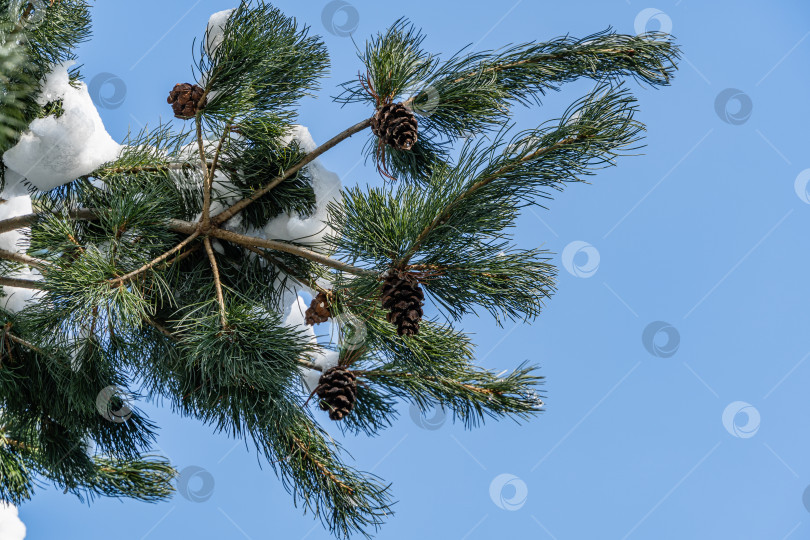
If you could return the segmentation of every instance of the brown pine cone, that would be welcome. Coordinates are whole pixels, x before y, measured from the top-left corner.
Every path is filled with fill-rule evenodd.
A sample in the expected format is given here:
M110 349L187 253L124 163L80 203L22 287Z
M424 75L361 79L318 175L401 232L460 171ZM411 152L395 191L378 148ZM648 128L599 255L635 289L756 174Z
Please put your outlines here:
M405 272L391 271L390 275L384 281L381 293L382 308L389 310L387 320L396 326L398 335L415 335L419 333L419 324L423 315L424 294L417 278Z
M176 118L187 119L194 117L198 111L205 106L207 99L203 99L204 89L197 85L193 85L189 83L178 83L173 89L166 100L172 107Z
M305 322L309 325L313 325L325 322L332 316L330 306L327 294L324 292L319 292L317 296L312 301L310 306L305 313Z
M418 122L412 111L400 103L389 103L377 109L371 121L372 132L385 144L399 150L410 150L417 141L418 135Z
M347 368L340 366L335 366L325 371L321 376L315 391L320 400L320 408L329 412L330 419L337 421L342 419L349 414L354 407L357 397L357 387L355 375Z

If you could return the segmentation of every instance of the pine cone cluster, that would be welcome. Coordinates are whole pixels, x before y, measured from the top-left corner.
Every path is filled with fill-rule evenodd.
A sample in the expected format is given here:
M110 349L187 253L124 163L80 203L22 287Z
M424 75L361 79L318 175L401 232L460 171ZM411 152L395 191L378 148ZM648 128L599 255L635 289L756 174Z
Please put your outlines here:
M415 335L419 333L419 324L423 315L424 294L417 278L411 274L392 271L383 284L381 297L382 307L388 310L387 320L396 326L398 335Z
M399 150L410 150L417 141L418 133L418 122L412 111L407 108L401 103L389 103L377 109L371 121L371 131L385 144Z
M325 322L332 316L330 308L330 304L326 292L319 292L317 296L312 301L309 308L305 311L305 322L309 325L313 325Z
M354 407L357 397L357 387L355 375L346 367L336 366L325 371L321 376L315 391L320 400L320 408L328 412L331 420L339 421L349 414Z
M204 89L198 85L193 85L189 83L178 83L173 89L166 100L171 105L176 118L187 119L195 116L197 112L205 106L207 99L203 99Z

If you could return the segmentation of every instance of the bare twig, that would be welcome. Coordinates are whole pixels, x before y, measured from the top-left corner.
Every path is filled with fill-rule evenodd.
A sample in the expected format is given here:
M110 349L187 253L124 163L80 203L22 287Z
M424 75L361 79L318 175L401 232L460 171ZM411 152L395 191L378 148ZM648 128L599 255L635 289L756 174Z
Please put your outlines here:
M210 216L211 198L212 194L213 182L222 148L226 139L229 135L231 131L231 123L233 119L227 123L219 140L209 168L205 154L202 130L201 114L199 111L196 117L197 137L201 162L204 172L204 198L202 214L200 221L200 225L204 231L208 229L211 221Z
M232 127L233 117L226 125L220 138L212 160L210 170L211 182L212 184L213 180L224 143L226 139L229 135Z
M284 242L273 240L267 240L239 234L221 229L215 229L210 232L214 237L242 245L260 247L293 254L313 261L335 269L357 275L375 276L376 272L357 267L318 253L306 248Z
M212 221L215 226L220 225L269 192L279 184L296 174L299 170L319 156L332 148L344 140L361 131L367 128L372 124L370 118L360 122L338 134L309 153L296 164L288 169L282 174L275 178L262 188L257 190L250 196L239 201L221 213L213 217Z
M301 246L275 240L268 240L240 234L219 228L214 228L209 231L210 236L245 246L261 247L293 254L317 262L326 266L357 275L376 275L376 272L357 267L318 253ZM169 223L169 228L177 232L190 234L197 230L197 224L187 221L172 219Z
M189 237L188 237L173 248L139 268L123 276L110 280L111 285L118 285L126 282L143 272L150 269L164 260L177 251L181 249L199 236L200 232L196 230L191 232Z
M307 360L302 359L298 359L297 362L301 365L310 369L318 371L323 371L323 369L315 364Z
M204 242L205 248L209 259L213 274L219 308L221 324L224 330L228 328L224 298L219 271L212 245L209 237L205 237Z
M202 213L200 223L203 229L207 228L210 221L211 187L213 179L213 174L212 169L209 169L207 162L204 148L204 144L202 136L202 126L201 113L199 110L196 115L196 131L199 150L201 163L204 174L204 197Z
M208 231L211 236L245 246L259 247L294 254L335 269L358 275L375 275L375 272L357 267L315 252L306 248L285 242L274 240L268 240L240 234L217 228ZM167 222L167 228L176 232L184 233L191 236L151 263L149 267L159 263L200 235L197 224L182 220L172 219ZM29 214L22 216L0 221L0 233L24 227L29 226L39 218L41 214ZM70 212L70 218L81 220L93 220L98 219L93 209L84 209L77 211ZM128 276L123 276L113 281L124 280ZM149 268L141 268L138 272L147 270Z
M96 174L103 176L106 174L121 174L128 173L151 172L161 172L169 170L182 170L194 167L191 163L185 162L177 162L175 163L168 163L163 165L147 166L120 167L108 168L101 168Z
M22 253L13 252L8 250L0 249L0 259L4 259L20 263L46 271L50 264L46 261L32 257Z
M155 328L171 340L176 342L180 340L170 331L166 328L157 322L150 318L144 316L143 321Z
M9 332L4 333L10 340L15 342L28 348L43 355L47 356L46 352L27 341Z
M0 221L0 233L3 233L30 226L44 214L32 213L1 220ZM70 211L67 215L73 219L80 220L94 220L98 219L94 211L90 209L81 209Z
M5 277L0 277L0 285L5 286L9 286L13 287L30 289L35 290L43 290L41 282L33 280L22 279Z

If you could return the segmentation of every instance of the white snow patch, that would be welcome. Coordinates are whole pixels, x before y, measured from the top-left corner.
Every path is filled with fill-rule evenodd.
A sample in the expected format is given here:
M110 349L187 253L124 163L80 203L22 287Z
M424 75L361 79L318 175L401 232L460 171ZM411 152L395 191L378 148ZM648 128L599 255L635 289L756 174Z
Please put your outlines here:
M26 535L26 527L19 517L18 510L15 506L5 503L0 503L0 539L5 540L23 540Z
M305 323L305 312L308 306L302 297L296 293L285 294L283 301L293 299L284 305L288 306L284 314L284 324L302 331L313 344L318 343L313 327ZM306 359L320 368L319 370L301 366L299 369L302 381L308 392L312 392L317 385L322 372L338 364L338 351L322 350Z
M206 52L212 58L224 39L224 28L230 16L236 9L228 9L213 14L209 19L207 27L207 33Z
M32 205L30 196L27 195L15 196L9 198L5 190L0 196L0 220L3 220L32 213ZM0 249L22 253L28 248L27 229L19 229L0 234Z
M320 368L320 370L311 369L303 367L300 369L301 373L301 377L308 392L312 392L317 387L319 379L322 373L328 369L337 365L339 360L339 354L337 351L325 350L310 358L310 361Z
M329 203L340 203L342 199L341 190L342 184L338 175L324 167L320 160L316 158L304 168L311 179L315 197L315 209L311 215L305 218L293 213L282 214L270 221L258 234L268 239L293 240L306 244L314 245L322 242L325 235L330 232L329 228L325 223L327 216L327 207ZM315 149L316 145L308 129L304 126L294 125L284 142L288 144L294 140L298 142L302 151L309 153Z
M24 195L28 195L29 191L24 182L25 178L18 173L10 169L6 169L5 174L5 185L3 190L0 194L0 198L7 199Z
M6 286L2 288L5 296L0 297L0 307L14 313L18 312L25 308L29 302L40 295L41 291L31 289ZM6 200L0 201L0 220L19 216L31 213L32 209L31 198L27 195L18 196L5 199L8 195L5 190L0 197ZM29 243L27 235L28 229L20 229L0 234L0 249L19 253L23 253L27 250ZM38 280L42 278L40 272L26 267L18 271L9 273L6 277L33 280Z
M42 105L62 98L64 113L58 118L51 116L34 120L15 146L4 153L3 159L7 167L24 177L39 190L48 190L90 173L103 164L116 159L121 148L106 131L84 83L78 82L78 89L70 85L68 69L74 62L70 61L57 66L46 78L37 101Z
M283 315L284 319L284 325L301 330L308 335L314 340L315 336L314 329L305 323L305 313L308 307L302 297L293 291L285 291L284 297L282 301L286 308ZM290 297L292 297L292 302L289 302Z
M0 297L0 307L12 313L16 313L23 310L32 302L38 300L41 295L42 291L31 289L8 286L4 286L3 289L4 296ZM41 279L41 275L37 272L28 270L24 270L9 276L10 277L32 280L37 280ZM3 538L1 534L0 538Z

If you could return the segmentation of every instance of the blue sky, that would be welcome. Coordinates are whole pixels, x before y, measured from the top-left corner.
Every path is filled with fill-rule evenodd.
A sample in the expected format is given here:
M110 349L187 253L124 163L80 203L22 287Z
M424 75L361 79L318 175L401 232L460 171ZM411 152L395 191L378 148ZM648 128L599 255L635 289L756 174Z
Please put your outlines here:
M558 254L559 290L537 323L497 328L489 317L464 320L464 327L475 334L481 364L500 371L528 360L543 366L547 412L522 427L507 420L468 432L448 421L414 422L405 406L397 425L377 437L344 441L360 469L372 471L393 483L397 512L378 535L383 539L428 538L646 539L721 538L794 539L810 537L810 440L806 397L810 379L810 318L807 275L810 217L806 126L809 122L810 5L799 1L754 2L663 0L652 8L635 0L464 2L372 2L352 0L329 30L321 19L325 2L281 1L275 4L325 36L334 66L319 98L305 100L299 117L320 143L368 114L361 106L338 109L330 100L340 82L354 78L360 67L351 38L330 33L356 13L355 41L359 42L404 14L425 30L427 49L450 54L470 42L482 49L561 35L581 36L612 26L623 34L662 27L675 33L686 55L672 87L656 90L634 87L648 131L643 155L625 158L584 185L571 186L545 209L530 209L520 220L516 239L525 248L540 244ZM191 492L207 490L201 502L180 495L160 505L100 500L88 507L54 489L43 490L19 511L31 538L206 539L329 538L316 521L297 510L274 476L245 446L155 405L141 404L162 427L159 447L177 466L203 469L190 483ZM210 13L235 6L234 0L143 1L97 3L93 39L79 50L86 81L97 80L100 111L110 133L120 141L131 128L171 118L165 96L175 83L191 80L192 39L201 36ZM321 159L349 185L380 182L372 167L357 163L363 140L352 140ZM580 81L545 99L543 107L515 110L519 128L532 126L554 117L592 86Z

